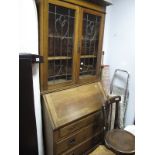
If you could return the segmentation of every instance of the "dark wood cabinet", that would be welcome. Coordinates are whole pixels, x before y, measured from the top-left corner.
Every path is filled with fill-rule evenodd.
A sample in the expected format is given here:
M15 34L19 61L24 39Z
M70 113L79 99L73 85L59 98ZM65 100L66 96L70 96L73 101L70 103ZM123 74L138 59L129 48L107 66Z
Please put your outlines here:
M29 54L20 54L19 57L19 154L22 155L38 155L38 147L37 134L36 121L35 114L34 101L33 84L32 65L32 63L41 62L41 57L37 55Z

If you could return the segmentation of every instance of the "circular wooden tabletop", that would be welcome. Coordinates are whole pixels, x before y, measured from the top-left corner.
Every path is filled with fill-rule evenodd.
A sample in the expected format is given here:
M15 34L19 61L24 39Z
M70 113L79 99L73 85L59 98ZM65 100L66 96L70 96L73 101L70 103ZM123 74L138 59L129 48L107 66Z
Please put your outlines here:
M105 142L107 146L118 152L123 153L134 153L135 151L135 136L129 132L125 130L119 129L114 129L112 130L107 132L106 136L105 137Z

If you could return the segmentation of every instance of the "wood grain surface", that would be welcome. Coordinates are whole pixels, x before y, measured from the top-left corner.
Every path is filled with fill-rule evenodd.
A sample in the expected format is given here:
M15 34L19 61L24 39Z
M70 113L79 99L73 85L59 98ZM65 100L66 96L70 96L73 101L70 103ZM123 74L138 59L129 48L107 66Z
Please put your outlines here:
M96 111L99 110L104 102L104 97L99 87L99 84L97 83L93 83L91 84L85 85L74 88L69 89L57 92L46 94L42 97L44 97L44 103L46 104L53 119L53 123L55 128L57 128L65 124L73 121Z

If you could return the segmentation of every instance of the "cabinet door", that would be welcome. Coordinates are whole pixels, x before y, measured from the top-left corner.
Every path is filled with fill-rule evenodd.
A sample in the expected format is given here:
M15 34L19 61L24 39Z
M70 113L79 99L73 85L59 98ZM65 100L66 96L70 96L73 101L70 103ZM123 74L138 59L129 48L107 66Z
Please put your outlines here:
M67 3L55 0L49 0L47 4L48 6L45 7L43 12L44 16L44 23L42 31L43 31L43 36L44 48L43 47L44 63L42 69L42 76L43 81L42 85L44 90L50 89L54 89L71 84L73 81L74 83L75 75L74 76L75 69L75 65L74 61L76 56L76 51L77 47L76 46L77 38L75 32L79 31L78 30L78 23L77 25L78 17L78 7L75 6Z
M92 10L86 9L82 9L81 16L81 24L82 26L80 32L81 32L80 41L80 49L79 47L80 53L79 59L80 59L78 66L79 66L78 72L79 76L79 81L86 82L94 81L99 80L100 76L100 70L101 60L102 48L104 25L104 14Z

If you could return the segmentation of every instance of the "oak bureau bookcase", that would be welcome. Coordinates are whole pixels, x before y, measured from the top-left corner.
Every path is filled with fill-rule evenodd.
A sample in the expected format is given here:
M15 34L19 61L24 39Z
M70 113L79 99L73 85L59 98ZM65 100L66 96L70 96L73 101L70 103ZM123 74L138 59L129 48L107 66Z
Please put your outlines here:
M40 48L40 53L44 58L44 63L40 65L40 78L42 99L43 117L44 140L45 144L45 151L47 155L68 154L76 154L78 155L88 151L93 147L101 142L102 120L100 109L104 101L104 94L100 82L102 49L104 29L106 6L110 4L101 0L94 1L96 0L39 0L39 16L40 42L39 40Z

